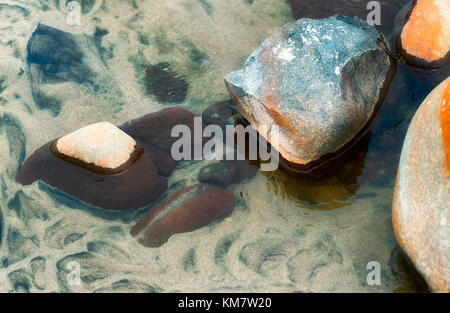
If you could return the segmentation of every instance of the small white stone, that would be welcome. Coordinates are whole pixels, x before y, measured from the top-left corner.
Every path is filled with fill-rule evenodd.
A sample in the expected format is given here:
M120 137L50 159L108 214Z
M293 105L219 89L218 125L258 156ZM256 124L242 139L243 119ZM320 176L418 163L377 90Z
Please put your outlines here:
M91 163L100 167L114 169L120 166L129 160L131 155L135 148L136 144L135 140L117 127L109 122L102 122L86 126L71 133L59 139L56 144L56 147L59 152L67 156L78 159L86 163Z

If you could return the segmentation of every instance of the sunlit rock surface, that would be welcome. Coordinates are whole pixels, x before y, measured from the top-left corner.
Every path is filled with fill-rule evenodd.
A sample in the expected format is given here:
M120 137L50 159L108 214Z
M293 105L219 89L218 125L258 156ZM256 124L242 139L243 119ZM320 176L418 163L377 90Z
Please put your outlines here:
M449 148L450 142L448 124L450 112L448 104L450 103L450 77L432 91L419 108L411 124L406 137L400 161L393 205L393 219L395 232L401 246L425 278L433 290L437 292L450 292L450 254L449 243L450 193Z
M437 68L450 61L450 2L446 0L416 0L407 15L405 24L399 35L398 40L399 48L401 53L408 63L416 66L428 68Z
M228 74L225 79L228 89L240 112L259 130L265 126L280 125L279 148L282 157L293 163L304 165L337 151L353 139L371 118L382 95L391 78L392 70L392 62L388 44L377 30L361 19L336 16L331 18L318 20L302 19L284 26L263 42L260 47L251 54L242 69ZM260 134L271 142L270 132Z
M132 159L139 157L132 154L139 154L134 151L139 149L134 139L126 134L114 125L108 122L102 122L86 126L71 133L57 140L53 146L54 152L64 158L65 157L78 160L83 163L91 165L102 169L111 170L115 170L123 166Z

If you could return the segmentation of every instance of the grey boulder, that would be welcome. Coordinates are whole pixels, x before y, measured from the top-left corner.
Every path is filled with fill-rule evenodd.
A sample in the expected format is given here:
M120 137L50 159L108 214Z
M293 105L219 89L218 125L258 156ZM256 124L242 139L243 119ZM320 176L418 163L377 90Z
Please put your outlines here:
M284 159L295 164L304 165L317 160L326 155L337 151L351 141L364 127L372 117L392 77L394 65L388 43L376 29L357 17L353 18L338 15L329 18L316 20L306 18L287 24L264 41L251 55L242 68L225 76L225 82L231 96L241 114L271 143L270 125L279 125L279 151Z

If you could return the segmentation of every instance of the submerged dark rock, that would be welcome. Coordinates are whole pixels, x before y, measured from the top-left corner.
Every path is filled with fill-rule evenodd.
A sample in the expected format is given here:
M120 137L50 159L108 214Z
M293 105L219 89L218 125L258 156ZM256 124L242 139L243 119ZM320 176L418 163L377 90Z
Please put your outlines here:
M231 100L224 100L226 101L221 101L214 104L207 108L202 114L202 119L204 126L211 125L216 125L220 126L225 134L226 125L230 125L234 126L242 117L234 104Z
M94 75L90 68L84 61L85 56L80 46L79 39L74 35L43 24L39 24L29 40L27 47L27 64L31 81L31 89L34 101L39 109L51 111L54 115L58 115L61 109L63 104L62 100L46 93L41 87L43 85L70 81L78 84L89 83Z
M156 97L158 101L165 103L179 103L183 102L189 91L189 85L183 76L180 76L170 68L170 64L166 62L162 62L148 67L146 71L146 84L148 92Z
M326 155L336 153L357 137L373 116L392 78L394 64L388 44L378 31L361 19L342 16L336 16L321 20L301 19L293 23L287 24L268 38L262 44L247 60L242 69L229 74L224 79L233 100L244 117L271 143L270 133L261 133L261 126L279 125L279 150L282 158L295 165L306 166Z
M235 184L239 183L246 179L249 179L254 177L258 171L257 161L245 160L223 160L220 162L224 163L228 163L232 164L236 168L234 177L233 178L232 183Z
M131 120L118 127L136 140L165 152L170 153L172 145L178 138L171 136L172 128L177 125L187 125L192 131L194 124L194 115L187 110L179 107L173 107L147 114L137 119Z
M18 172L17 181L24 185L28 185L40 180L66 193L92 205L109 210L131 210L151 203L167 190L167 180L159 176L156 168L150 157L141 147L137 146L134 140L109 123L100 123L86 127L60 139L52 141L35 151L25 162ZM92 127L100 124L107 126L99 128ZM97 137L94 132L99 132Z
M203 183L214 184L220 185L224 187L228 186L232 182L235 175L236 170L236 166L231 163L225 163L219 162L221 163L215 163L204 166L200 171L198 177L199 181Z
M111 75L108 63L112 54L112 45L105 49L102 45L102 36L106 35L106 30L97 29L91 36L74 34L69 33L40 23L29 39L27 47L27 65L26 69L30 82L31 92L36 108L40 110L45 110L56 116L63 110L66 104L77 105L82 101L83 104L92 103L99 107L105 107L117 109L125 102L122 92L115 77ZM65 90L70 90L70 97L57 87L63 82Z
M131 235L137 238L138 242L147 247L158 247L164 244L174 234L194 231L211 223L222 219L230 215L233 211L235 203L234 195L229 191L213 185L203 184L200 184L187 187L177 192L152 209L133 226L130 231Z
M27 50L27 63L34 74L43 81L53 80L58 81L65 81L72 80L80 83L85 81L91 75L90 70L83 62L84 55L78 44L74 35L43 24L39 24L28 43Z
M134 120L129 121L118 127L136 140L147 152L156 165L160 174L165 176L169 176L175 167L177 162L171 157L171 150L173 143L179 138L171 136L172 128L177 125L185 125L193 131L194 125L194 115L190 112L182 108L176 107L172 107L153 113L148 114Z
M17 181L24 185L29 185L35 181L40 180L66 193L92 205L109 210L128 210L140 207L152 203L167 190L167 179L158 175L168 176L172 173L177 163L171 156L172 144L179 138L171 136L172 128L177 125L186 125L192 130L194 126L194 118L193 114L182 108L175 107L148 114L140 118L126 122L119 128L107 122L103 122L89 125L59 139L51 141L34 152L25 162L17 174Z

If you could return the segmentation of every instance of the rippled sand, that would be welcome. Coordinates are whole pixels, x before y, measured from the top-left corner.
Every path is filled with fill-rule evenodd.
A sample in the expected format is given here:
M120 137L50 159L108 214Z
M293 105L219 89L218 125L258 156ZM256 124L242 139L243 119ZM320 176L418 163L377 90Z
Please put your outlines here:
M274 30L293 19L289 4L280 0L245 0L85 1L80 27L66 24L67 11L63 1L50 1L0 1L0 206L1 212L0 291L50 292L54 291L195 292L269 292L354 291L368 292L423 291L423 286L399 254L391 223L391 205L395 172L402 140L411 116L429 87L425 84L420 90L409 82L405 70L400 68L395 80L396 88L388 97L374 124L368 146L336 176L320 181L299 180L288 177L283 172L259 173L252 179L230 187L237 199L237 206L230 218L193 232L175 235L160 248L144 248L128 233L131 227L151 206L134 212L111 213L90 207L40 182L24 187L15 181L18 168L35 149L55 138L88 124L106 120L117 124L166 107L145 91L145 70L149 65L165 62L189 83L188 95L179 105L198 115L212 103L230 98L222 81L225 74L240 67L250 53ZM93 37L96 28L109 31L101 40L100 49L93 46L87 62L96 70L99 89L94 92L69 82L36 86L61 101L57 110L37 106L31 94L32 84L26 62L26 47L32 33L39 22L71 33ZM169 189L166 194L197 182L197 173L208 161L181 163L169 179ZM73 287L67 284L67 264L70 260L81 263L82 285ZM366 281L367 265L371 260L381 263L381 286L369 286ZM416 90L413 100L408 93Z

